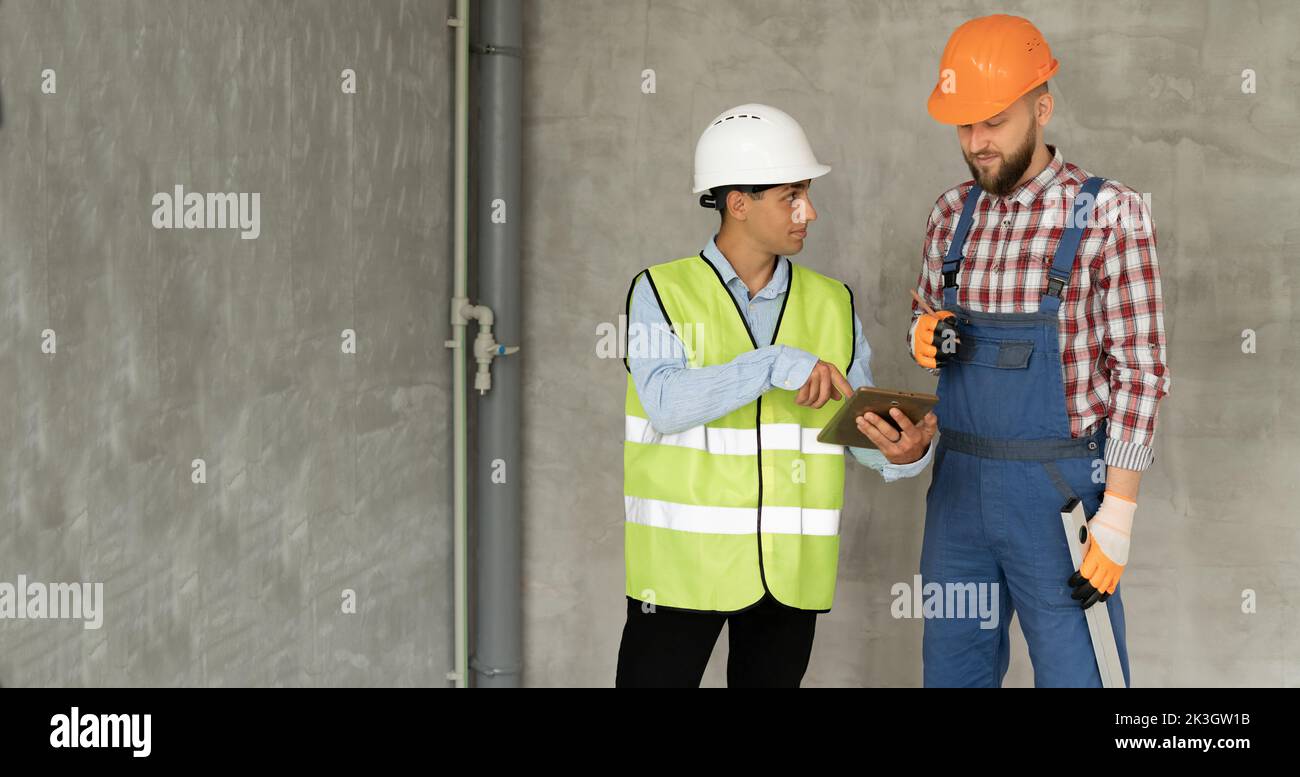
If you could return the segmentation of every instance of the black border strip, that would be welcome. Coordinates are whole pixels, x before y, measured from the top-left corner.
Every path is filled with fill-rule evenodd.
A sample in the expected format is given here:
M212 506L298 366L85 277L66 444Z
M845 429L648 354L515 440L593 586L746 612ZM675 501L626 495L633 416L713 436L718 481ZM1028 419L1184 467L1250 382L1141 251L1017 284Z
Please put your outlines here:
M625 366L625 370L630 374L630 367L628 362L629 344L629 336L631 323L630 306L631 301L638 279L643 275L648 276L648 267L635 274L629 286L625 303L625 318L626 324L623 361Z
M630 374L630 368L628 361L631 319L630 312L630 303L638 279L644 275L654 295L663 316L671 331L676 334L677 330L666 310L650 272L650 268L646 268L635 275L629 288L625 305L625 317L627 324L627 329L625 333L624 349L625 355L623 359L626 371Z
M849 362L844 372L846 379L848 372L856 358L856 340L855 325L856 315L853 292L847 283L842 282L849 295L850 311L849 329L851 342L851 353Z

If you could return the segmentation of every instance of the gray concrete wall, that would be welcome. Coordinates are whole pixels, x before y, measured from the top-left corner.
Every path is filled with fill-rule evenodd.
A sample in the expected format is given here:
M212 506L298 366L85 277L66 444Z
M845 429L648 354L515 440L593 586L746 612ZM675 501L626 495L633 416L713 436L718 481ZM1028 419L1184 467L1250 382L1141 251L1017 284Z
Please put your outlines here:
M1043 31L1062 67L1051 86L1058 107L1047 136L1070 161L1151 194L1163 276L1173 391L1161 409L1156 463L1144 479L1125 591L1134 682L1141 685L1300 685L1300 602L1289 583L1300 573L1300 530L1295 526L1294 485L1300 450L1294 339L1299 232L1288 219L1300 207L1300 79L1294 56L1300 6L1283 2L1004 3L790 2L775 0L646 1L540 0L529 4L526 32L526 187L527 381L533 403L527 428L526 678L534 685L611 684L623 618L620 444L624 370L621 362L595 359L595 328L618 317L632 273L649 264L697 252L717 223L689 194L694 142L706 123L728 106L751 101L775 104L799 118L831 172L813 187L819 215L800 260L853 285L881 385L929 390L934 381L910 365L903 341L909 288L917 277L926 218L937 194L968 176L952 129L930 120L925 105L947 35L965 19L1000 11L1028 16ZM922 622L890 617L891 584L910 580L918 565L928 475L886 487L873 472L850 468L835 609L821 619L806 685L919 685ZM1018 633L1008 685L1032 684L1027 654ZM725 636L705 677L708 684L725 683ZM1242 354L1241 332L1258 331L1258 353ZM1240 91L1245 67L1257 72L1258 94ZM1243 588L1257 592L1257 613L1241 612ZM641 92L644 68L656 70L656 93ZM588 444L556 449L580 430Z
M0 685L441 685L451 664L449 359L443 345L450 288L451 0L351 2L0 0L0 280L0 581L103 581L107 600L103 629L66 621L0 620ZM525 678L529 685L610 685L623 620L621 470L623 364L596 357L597 325L615 322L636 269L697 251L717 223L689 194L693 144L704 124L728 105L768 101L796 115L833 171L815 187L820 218L800 259L853 285L880 384L925 390L932 381L910 365L901 340L926 217L937 193L967 177L951 129L932 122L924 107L945 38L962 20L1001 9L1033 18L1062 62L1049 137L1070 160L1152 195L1166 299L1174 391L1162 408L1156 464L1145 478L1125 591L1134 679L1138 685L1300 685L1297 578L1300 536L1292 517L1297 443L1295 309L1300 111L1293 44L1300 11L1293 3L1164 2L1103 5L739 0L535 0L527 4L525 126L525 465ZM806 685L919 685L921 622L890 617L891 585L912 579L919 555L926 476L886 487L872 472L850 468L836 608L821 620ZM179 184L194 192L261 192L261 237L243 241L231 230L153 230L151 196ZM1028 657L1018 637L1009 684L1030 684ZM725 636L705 680L724 683ZM341 94L339 72L356 69L358 94ZM58 94L41 94L41 69L56 70ZM357 354L340 353L342 329L358 331ZM1258 94L1241 94L1242 69L1257 71ZM190 483L193 458L207 460L207 484ZM1258 332L1258 353L1242 354L1241 331ZM340 612L340 593L356 590L357 614ZM58 353L41 353L44 329L56 331ZM1243 589L1257 593L1257 613L1241 612ZM656 93L642 93L642 69L655 69Z
M0 684L7 686L90 685L443 685L451 664L449 392L446 299L450 293L451 50L448 2L75 1L0 1L0 89L5 113L0 138L0 365L0 581L103 581L106 604L102 629L66 621L0 620ZM194 192L260 192L261 236L247 241L231 230L154 230L151 196L179 184ZM344 95L339 74L346 67L357 72L357 93ZM207 484L190 483L194 458L206 459ZM57 94L41 94L43 68L56 71ZM341 331L357 331L356 355L342 354ZM41 353L42 332L56 331L57 354ZM342 590L356 591L356 614L342 613Z

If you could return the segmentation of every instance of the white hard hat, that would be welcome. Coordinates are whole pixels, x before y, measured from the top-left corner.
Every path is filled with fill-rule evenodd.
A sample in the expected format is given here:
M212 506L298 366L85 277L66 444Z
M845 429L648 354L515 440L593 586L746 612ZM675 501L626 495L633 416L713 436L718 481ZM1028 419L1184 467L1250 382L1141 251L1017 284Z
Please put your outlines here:
M723 112L705 129L697 144L695 155L694 193L701 193L716 187L732 185L767 185L791 183L822 176L832 169L818 162L800 125L783 110L760 104L745 104Z

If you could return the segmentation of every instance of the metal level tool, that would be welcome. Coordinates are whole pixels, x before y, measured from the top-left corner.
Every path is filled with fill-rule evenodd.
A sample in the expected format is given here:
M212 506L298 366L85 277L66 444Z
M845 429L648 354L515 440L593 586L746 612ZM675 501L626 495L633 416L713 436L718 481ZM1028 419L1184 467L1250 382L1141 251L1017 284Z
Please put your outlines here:
M1087 624L1103 687L1108 688L1125 688L1126 684L1106 602L1098 601L1084 611ZM1080 568L1090 546L1091 539L1082 503L1075 499L1062 508L1061 516L1074 569Z

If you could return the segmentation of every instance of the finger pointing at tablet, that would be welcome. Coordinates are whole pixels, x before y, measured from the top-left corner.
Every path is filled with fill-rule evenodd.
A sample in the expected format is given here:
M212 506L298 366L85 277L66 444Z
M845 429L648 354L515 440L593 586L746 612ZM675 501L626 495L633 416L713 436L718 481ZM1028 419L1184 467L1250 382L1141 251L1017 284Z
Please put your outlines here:
M799 405L820 408L831 399L837 400L853 395L851 384L834 364L819 360L813 369L804 385L798 391L795 402Z

